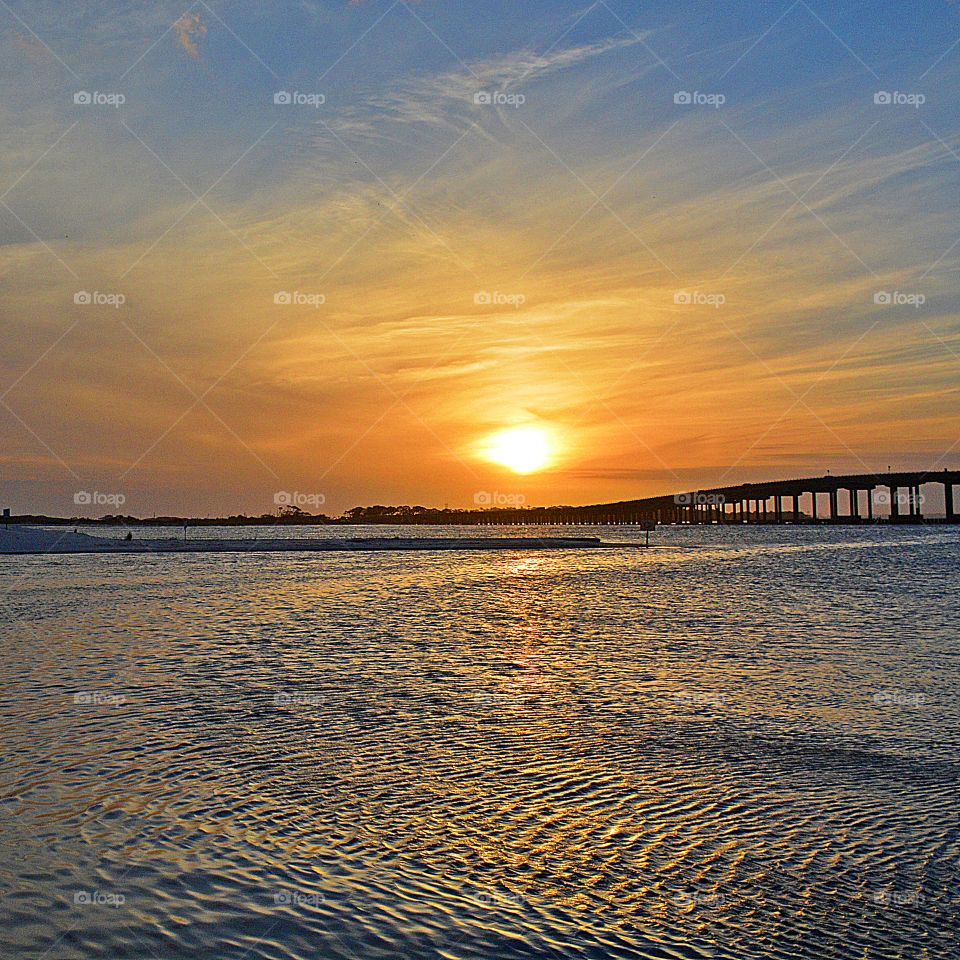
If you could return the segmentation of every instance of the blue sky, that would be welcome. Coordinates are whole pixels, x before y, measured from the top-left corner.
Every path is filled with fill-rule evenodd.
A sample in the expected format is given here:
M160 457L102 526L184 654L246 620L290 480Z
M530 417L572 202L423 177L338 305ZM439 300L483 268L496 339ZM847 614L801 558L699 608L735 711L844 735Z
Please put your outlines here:
M952 466L957 424L960 139L957 122L960 9L956 3L524 3L300 3L0 3L2 57L0 264L6 336L0 489L18 507L66 513L80 487L124 491L131 511L269 509L276 489L322 490L334 510L369 501L470 503L476 491L505 485L535 502L587 502L765 476L885 466ZM478 443L495 430L533 424L550 433L557 450L552 469L532 477L507 477L475 455ZM123 306L74 304L78 290L123 295ZM274 103L278 90L323 98L322 106ZM74 103L77 91L124 98L121 106ZM281 290L315 299L276 307Z

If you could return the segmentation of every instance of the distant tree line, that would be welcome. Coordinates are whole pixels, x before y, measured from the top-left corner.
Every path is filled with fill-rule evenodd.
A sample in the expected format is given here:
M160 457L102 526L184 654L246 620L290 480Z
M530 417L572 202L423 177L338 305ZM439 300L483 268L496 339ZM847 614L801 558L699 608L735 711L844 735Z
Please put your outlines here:
M235 515L212 518L165 516L142 518L130 515L110 514L98 518L82 517L56 517L44 515L20 515L9 518L12 523L71 525L217 526L221 525L236 526L389 524L456 525L533 522L564 522L562 518L578 508L567 507L498 509L492 508L468 510L405 505L394 506L374 505L353 507L338 518L322 514L310 514L295 506L285 506L278 512L253 516Z

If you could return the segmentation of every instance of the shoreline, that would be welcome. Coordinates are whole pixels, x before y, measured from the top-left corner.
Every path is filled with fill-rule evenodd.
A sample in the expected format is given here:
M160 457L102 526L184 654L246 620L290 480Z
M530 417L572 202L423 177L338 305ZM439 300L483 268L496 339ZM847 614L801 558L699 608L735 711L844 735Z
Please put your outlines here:
M0 530L0 556L91 554L125 554L148 555L177 553L316 552L489 551L519 550L594 549L609 547L643 547L643 543L629 544L604 542L598 537L490 537L412 538L390 537L311 539L278 538L240 540L212 539L183 540L179 539L127 540L92 536L75 532L56 533L37 527L11 526Z

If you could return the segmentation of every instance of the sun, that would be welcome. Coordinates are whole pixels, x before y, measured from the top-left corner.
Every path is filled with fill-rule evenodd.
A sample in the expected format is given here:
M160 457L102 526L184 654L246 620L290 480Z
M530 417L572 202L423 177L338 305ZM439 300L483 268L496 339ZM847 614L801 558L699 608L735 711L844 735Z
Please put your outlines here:
M529 474L543 469L550 464L554 452L551 437L545 429L533 426L523 426L500 431L487 437L481 446L481 454L485 459L505 467L518 474Z

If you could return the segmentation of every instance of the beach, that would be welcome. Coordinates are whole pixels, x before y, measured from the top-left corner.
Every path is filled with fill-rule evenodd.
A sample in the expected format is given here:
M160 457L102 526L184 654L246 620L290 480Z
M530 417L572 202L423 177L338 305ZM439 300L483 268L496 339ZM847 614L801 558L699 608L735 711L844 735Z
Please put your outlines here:
M541 536L531 533L524 537L487 536L482 538L462 530L454 537L375 536L317 536L317 529L313 528L313 536L296 536L296 528L286 536L279 536L269 528L259 530L259 536L217 537L217 528L204 527L205 536L189 539L184 531L180 537L157 537L149 527L139 529L136 538L126 539L117 528L105 532L112 535L99 536L68 529L52 529L34 526L11 525L0 530L0 554L169 553L305 552L444 550L523 550L584 549L623 544L604 543L599 537Z

